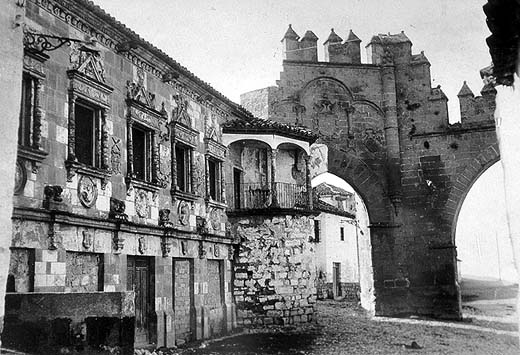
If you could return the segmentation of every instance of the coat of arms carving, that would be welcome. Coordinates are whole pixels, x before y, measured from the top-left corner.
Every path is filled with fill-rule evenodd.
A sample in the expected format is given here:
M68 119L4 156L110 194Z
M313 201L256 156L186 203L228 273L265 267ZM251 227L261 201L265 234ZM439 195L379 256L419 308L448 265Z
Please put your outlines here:
M78 197L82 205L87 208L91 208L96 202L98 194L97 188L96 184L92 178L87 176L81 176L78 182Z

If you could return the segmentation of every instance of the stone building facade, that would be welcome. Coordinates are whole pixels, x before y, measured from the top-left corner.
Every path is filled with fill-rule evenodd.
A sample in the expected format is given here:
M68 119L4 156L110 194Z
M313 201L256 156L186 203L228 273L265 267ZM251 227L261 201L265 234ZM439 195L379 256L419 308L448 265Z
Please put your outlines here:
M364 238L360 233L356 215L356 203L354 194L327 183L322 183L313 188L316 196L315 209L321 213L314 219L314 240L316 244L317 287L317 294L319 298L345 299L351 301L360 301L361 288L360 281L360 259L365 255L360 251L359 238Z
M412 42L404 33L374 35L367 46L368 63L361 62L361 41L351 30L345 42L333 29L324 44L325 61L317 60L318 37L310 30L301 38L290 26L282 40L284 54L283 69L275 86L243 94L240 101L255 115L299 127L306 127L319 134L318 142L327 146L327 156L320 156L320 162L327 165L328 171L348 182L363 199L369 213L377 315L419 314L440 317L461 318L460 295L457 281L455 232L458 214L465 196L479 175L500 158L493 119L495 90L491 84L486 84L477 98L465 84L459 95L462 121L456 124L449 124L446 97L440 87L432 87L429 62L424 53L412 54ZM314 171L324 170L314 167Z
M89 1L55 0L30 0L25 2L23 82L14 199L12 251L7 288L6 327L2 340L6 346L28 350L57 346L167 346L210 337L229 331L236 325L232 278L233 240L227 227L224 165L227 149L222 140L221 123L249 114ZM74 310L32 313L31 309L39 302L49 309L75 306ZM95 329L104 329L100 323L111 324L110 333L120 334L107 339ZM105 303L109 309L99 309L99 303Z
M269 121L252 118L246 123L242 120L231 120L223 124L224 141L229 150L229 158L226 165L226 175L231 177L227 185L228 216L234 236L239 244L234 266L234 292L238 323L246 327L276 324L286 325L313 321L316 292L315 244L312 239L314 212L310 172L310 146L317 138L307 130Z

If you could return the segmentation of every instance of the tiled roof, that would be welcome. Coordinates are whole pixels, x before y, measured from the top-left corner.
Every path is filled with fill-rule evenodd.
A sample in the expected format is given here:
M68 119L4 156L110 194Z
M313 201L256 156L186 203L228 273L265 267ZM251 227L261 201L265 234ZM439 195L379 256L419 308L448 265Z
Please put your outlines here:
M326 195L341 195L345 196L345 195L349 196L353 195L352 193L342 188L323 182L318 185L314 188L315 193L319 196Z
M257 118L251 115L249 117L230 120L221 125L223 133L262 133L277 134L310 142L314 142L318 137L316 134L304 128L293 126L269 120Z
M338 208L319 199L315 199L314 202L314 209L323 212L348 217L354 219L356 216L353 214L342 210Z
M116 19L91 0L73 0L76 4L93 12L97 16L103 20L109 25L113 27L132 40L137 42L140 47L147 50L158 58L174 68L187 78L211 93L213 95L232 107L233 108L240 113L250 115L249 111L238 104L234 102L212 87L209 83L205 82L160 49L151 44L125 25Z

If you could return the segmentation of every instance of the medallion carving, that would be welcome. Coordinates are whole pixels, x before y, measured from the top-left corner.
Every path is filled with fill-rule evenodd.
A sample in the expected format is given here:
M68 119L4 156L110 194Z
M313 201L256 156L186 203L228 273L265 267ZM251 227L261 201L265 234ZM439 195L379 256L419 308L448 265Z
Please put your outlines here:
M211 227L214 229L212 230L219 231L221 228L221 211L218 209L212 209L210 213L210 219Z
M78 182L78 197L82 205L87 208L91 208L96 202L98 194L97 187L95 181L91 177L87 176L81 176Z
M22 162L18 160L16 163L15 178L14 194L17 195L22 193L24 189L27 179L27 172L25 166Z
M214 245L214 250L213 248L214 256L214 257L218 257L216 258L220 257L220 249L219 245Z
M82 233L83 238L82 243L83 247L87 250L91 250L91 249L93 245L93 238L94 240L92 233L89 232L85 230Z
M148 216L148 197L147 192L140 190L142 191L137 191L135 195L135 209L138 216L143 218L147 218Z

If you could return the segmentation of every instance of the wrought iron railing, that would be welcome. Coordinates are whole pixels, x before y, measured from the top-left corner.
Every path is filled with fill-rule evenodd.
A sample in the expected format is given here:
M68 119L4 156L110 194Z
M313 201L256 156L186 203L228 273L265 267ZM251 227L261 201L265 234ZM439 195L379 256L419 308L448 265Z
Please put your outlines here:
M305 185L277 182L273 184L269 183L263 184L255 183L231 184L227 184L226 189L228 208L231 210L244 210L255 209L278 208L305 209L309 207L309 195Z

